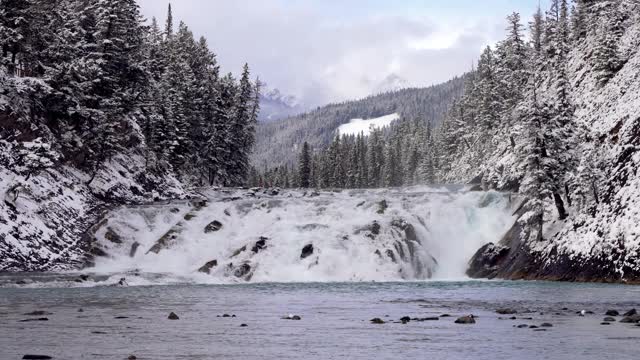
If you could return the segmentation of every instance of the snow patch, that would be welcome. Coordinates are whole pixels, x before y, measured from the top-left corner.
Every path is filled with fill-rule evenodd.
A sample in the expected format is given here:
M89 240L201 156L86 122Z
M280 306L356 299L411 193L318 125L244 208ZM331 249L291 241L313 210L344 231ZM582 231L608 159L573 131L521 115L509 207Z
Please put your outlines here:
M383 128L388 126L394 121L399 119L400 117L398 113L393 113L393 114L371 119L352 119L349 123L341 125L338 129L339 134L344 135L357 135L363 133L365 136L368 135L375 129Z

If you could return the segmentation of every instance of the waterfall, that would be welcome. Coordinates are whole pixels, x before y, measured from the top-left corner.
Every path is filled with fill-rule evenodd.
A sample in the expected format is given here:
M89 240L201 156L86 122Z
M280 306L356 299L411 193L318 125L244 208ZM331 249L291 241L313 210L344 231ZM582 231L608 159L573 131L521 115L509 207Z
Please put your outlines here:
M202 283L267 282L384 281L464 278L468 259L484 244L497 241L513 223L509 195L493 192L469 192L460 187L416 187L401 189L336 191L336 192L254 190L210 190L204 193L206 200L186 201L121 208L110 213L95 234L97 245L106 256L96 258L94 267L86 271L102 274L133 274L141 276L147 274Z

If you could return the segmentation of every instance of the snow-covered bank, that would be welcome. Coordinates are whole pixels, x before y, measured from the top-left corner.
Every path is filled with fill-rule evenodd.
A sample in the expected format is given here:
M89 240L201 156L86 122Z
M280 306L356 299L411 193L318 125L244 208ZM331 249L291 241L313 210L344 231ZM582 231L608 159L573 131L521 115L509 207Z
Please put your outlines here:
M463 278L469 259L477 248L499 237L512 223L509 194L468 192L425 187L422 188L334 192L288 191L276 194L268 190L251 191L225 190L206 192L208 202L190 201L164 205L126 206L111 212L96 233L99 249L107 255L96 259L96 266L85 271L96 274L104 274L161 273L173 278L209 283L243 282L370 281Z
M155 197L160 198L185 196L181 184L171 177L157 177L145 172L144 161L139 155L118 155L99 171L91 183L87 185L92 176L88 174L67 166L47 169L27 178L0 166L0 260L0 271L43 271L62 270L78 268L92 261L93 251L91 239L85 236L86 231L91 227L104 215L106 210L119 204L133 202L147 202ZM9 153L13 150L10 144L5 142L1 144L0 149Z
M561 221L549 198L542 235L529 237L527 231L527 213L522 213L521 228L514 228L512 234L498 243L495 248L484 248L475 259L482 267L471 272L473 276L578 281L599 281L640 282L640 145L640 17L637 2L620 2L620 6L627 6L629 11L622 11L625 20L615 45L619 68L604 85L599 79L600 74L592 67L593 57L601 45L597 33L589 32L584 40L576 44L569 53L567 67L570 95L574 110L575 127L571 130L581 134L569 152L580 161L577 167L566 170L568 194L562 197L568 208L568 218ZM485 182L504 188L519 184L523 173L516 161L509 136L495 139L495 150L480 166ZM452 167L451 182L459 177L466 179L478 175L478 166L473 166L473 154L465 154ZM555 90L551 87L539 96L553 99ZM518 142L517 129L509 134Z

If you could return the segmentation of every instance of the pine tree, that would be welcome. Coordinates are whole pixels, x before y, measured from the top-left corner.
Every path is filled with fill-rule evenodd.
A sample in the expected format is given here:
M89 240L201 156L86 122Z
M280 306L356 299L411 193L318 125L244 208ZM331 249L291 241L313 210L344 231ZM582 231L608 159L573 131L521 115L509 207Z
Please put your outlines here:
M303 145L302 152L300 156L299 169L299 182L300 180L299 186L302 188L309 188L311 185L311 158L309 146L306 140Z

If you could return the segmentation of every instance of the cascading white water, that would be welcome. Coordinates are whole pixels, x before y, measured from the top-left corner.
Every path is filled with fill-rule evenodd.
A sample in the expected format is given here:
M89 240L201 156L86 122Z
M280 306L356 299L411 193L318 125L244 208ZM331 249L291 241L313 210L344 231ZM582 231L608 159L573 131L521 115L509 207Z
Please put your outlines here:
M246 191L210 191L205 195L210 199L203 208L186 202L161 205L127 207L114 211L96 234L100 247L110 255L96 259L96 266L90 272L111 274L136 273L167 274L183 280L218 283L245 281L257 282L362 281L381 281L464 278L467 263L476 250L488 242L497 241L513 222L508 195L496 193L467 192L457 188L416 187L406 189L370 190L312 193L289 191L276 195Z

